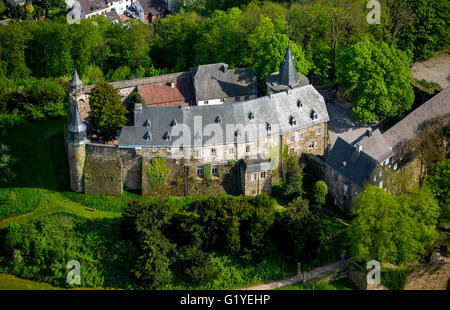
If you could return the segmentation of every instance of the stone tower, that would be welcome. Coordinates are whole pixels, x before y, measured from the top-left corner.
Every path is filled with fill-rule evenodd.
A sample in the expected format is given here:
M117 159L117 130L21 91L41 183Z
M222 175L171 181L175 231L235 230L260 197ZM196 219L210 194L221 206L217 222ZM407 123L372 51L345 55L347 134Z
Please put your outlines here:
M70 122L67 128L68 130L68 138L67 142L68 146L68 154L70 177L70 185L72 190L76 192L84 192L83 172L86 154L85 145L88 142L86 134L87 125L82 122L79 111L78 104L78 100L82 95L82 83L78 76L77 72L75 71L73 79L69 83L70 113Z
M290 44L289 44L287 49L282 63L281 64L279 72L275 72L271 74L266 78L266 82L267 92L269 95L272 94L277 93L291 89L297 88L308 85L309 81L307 77L302 74L297 72L295 65L294 58L291 51Z

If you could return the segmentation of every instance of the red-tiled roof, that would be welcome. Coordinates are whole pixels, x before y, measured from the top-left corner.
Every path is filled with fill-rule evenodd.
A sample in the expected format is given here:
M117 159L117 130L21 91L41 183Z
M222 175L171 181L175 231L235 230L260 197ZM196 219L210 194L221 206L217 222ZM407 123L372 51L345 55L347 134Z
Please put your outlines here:
M172 88L170 82L154 84L142 86L138 86L138 91L143 97L147 106L160 105L173 105L171 106L188 104L192 101L195 102L195 98L194 91L191 79L179 79L174 81L174 85Z

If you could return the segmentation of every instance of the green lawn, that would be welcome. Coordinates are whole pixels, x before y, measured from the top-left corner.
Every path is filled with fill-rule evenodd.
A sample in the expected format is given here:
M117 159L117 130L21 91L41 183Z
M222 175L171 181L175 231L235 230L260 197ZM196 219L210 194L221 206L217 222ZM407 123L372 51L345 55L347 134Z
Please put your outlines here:
M50 284L34 281L21 279L12 275L6 274L0 274L0 290L62 290L62 288L58 288L50 285Z
M343 279L338 280L327 283L321 284L308 284L304 285L300 284L296 284L279 288L276 290L358 290L358 288L352 281L347 278L343 278Z

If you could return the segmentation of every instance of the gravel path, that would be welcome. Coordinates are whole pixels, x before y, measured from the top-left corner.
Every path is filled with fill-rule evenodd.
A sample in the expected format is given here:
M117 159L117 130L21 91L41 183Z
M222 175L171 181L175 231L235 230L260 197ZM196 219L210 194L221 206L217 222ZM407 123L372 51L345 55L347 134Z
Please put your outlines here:
M285 286L286 286L301 282L302 282L304 277L300 276L293 277L269 283L255 286L241 289L242 290L270 290ZM348 264L342 260L325 266L314 269L306 273L306 280L311 280L337 270L342 269Z
M450 86L450 56L447 52L436 56L425 61L419 62L414 63L412 67L412 73L414 77L419 80L425 79L426 81L438 83L441 87L446 88Z

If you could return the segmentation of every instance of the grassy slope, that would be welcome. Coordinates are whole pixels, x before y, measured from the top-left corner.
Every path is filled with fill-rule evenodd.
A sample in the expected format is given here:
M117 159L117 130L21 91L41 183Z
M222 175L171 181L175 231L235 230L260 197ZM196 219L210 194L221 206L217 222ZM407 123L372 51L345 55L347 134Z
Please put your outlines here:
M67 156L64 149L63 138L64 120L54 120L44 122L24 125L13 130L5 137L0 137L0 142L10 146L13 155L20 160L13 168L17 175L7 186L3 185L4 188L0 188L0 208L5 207L2 203L2 199L9 199L5 194L14 191L16 195L23 195L25 188L29 188L40 191L39 203L32 207L24 208L19 208L3 214L15 214L4 218L0 217L0 229L7 227L11 223L24 223L53 213L62 212L95 220L120 217L120 212L129 200L136 198L146 200L152 197L143 197L130 193L126 193L121 196L93 195L86 195L70 192L68 171ZM187 197L179 200L179 207L190 200L198 198ZM88 211L85 206L96 207L97 211ZM11 284L11 289L15 287L14 280ZM280 204L281 200L276 202Z
M63 290L60 288L58 288L45 283L34 281L26 280L7 274L0 274L0 290Z
M358 288L354 285L352 281L347 278L343 278L345 279L342 279L322 284L306 284L308 285L296 284L279 288L276 290L358 290Z

